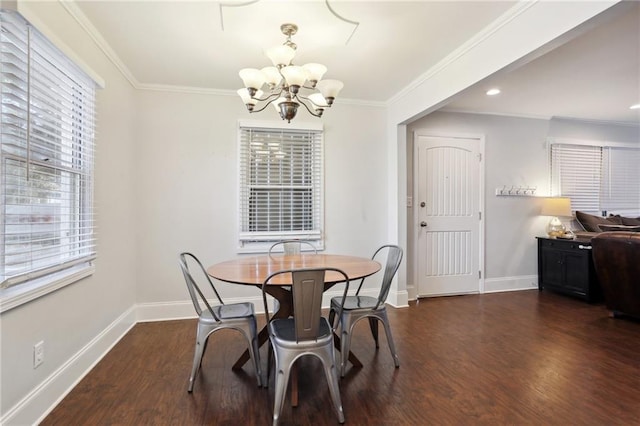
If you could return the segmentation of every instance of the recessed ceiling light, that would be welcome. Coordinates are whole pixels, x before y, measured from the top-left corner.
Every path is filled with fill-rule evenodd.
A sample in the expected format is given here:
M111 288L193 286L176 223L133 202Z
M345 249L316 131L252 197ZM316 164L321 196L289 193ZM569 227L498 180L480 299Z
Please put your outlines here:
M500 89L494 88L489 90L486 93L487 95L492 96L496 95L500 93Z
M635 104L631 106L630 105L630 109L640 109L640 102L639 104Z

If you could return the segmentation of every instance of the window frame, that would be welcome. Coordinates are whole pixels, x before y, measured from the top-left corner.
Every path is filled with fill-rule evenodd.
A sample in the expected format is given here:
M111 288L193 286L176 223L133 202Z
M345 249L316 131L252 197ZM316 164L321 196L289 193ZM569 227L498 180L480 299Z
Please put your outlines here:
M277 241L287 239L298 239L311 241L317 250L324 250L324 130L321 123L311 123L299 122L290 124L276 121L244 120L239 120L237 128L237 176L238 180L237 185L237 233L237 253L260 253L267 252L270 246ZM298 132L302 135L311 132L315 134L311 139L311 143L317 144L310 150L320 158L314 158L310 166L313 171L311 176L312 184L313 204L311 208L313 212L314 229L305 231L252 231L243 228L249 226L249 207L250 203L246 198L250 192L249 176L245 174L251 173L251 168L243 165L248 147L243 146L243 143L251 143L243 139L243 131L248 129L252 130L280 132L278 131ZM281 187L294 186L290 184Z
M7 55L23 46L24 68L8 56L7 61L17 73L13 77L1 82L3 90L15 97L19 90L26 90L25 99L3 106L2 117L18 131L2 128L3 143L0 149L0 225L2 232L0 239L0 314L91 275L95 272L96 245L94 193L95 159L95 128L97 109L96 91L105 85L86 65L77 62L66 46L54 42L34 26L19 12L11 8L3 8L2 26L7 25ZM52 235L46 253L55 261L45 261L42 254L34 258L44 260L40 263L28 261L20 271L6 272L5 265L8 240L6 226L18 226L16 235L22 235L21 225L26 219L37 235ZM35 197L49 201L29 202L21 207L20 197ZM61 91L49 90L44 81L54 83L58 79L65 84L56 87ZM29 253L45 249L43 245L29 246ZM44 186L29 183L39 175ZM15 224L8 221L8 214L17 215ZM22 191L8 190L12 186ZM32 224L38 218L42 224ZM26 240L28 245L33 244L33 240Z

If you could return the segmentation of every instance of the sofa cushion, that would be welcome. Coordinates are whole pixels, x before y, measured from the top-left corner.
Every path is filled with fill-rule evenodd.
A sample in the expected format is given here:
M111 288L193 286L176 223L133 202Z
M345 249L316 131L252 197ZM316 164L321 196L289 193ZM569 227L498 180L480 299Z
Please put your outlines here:
M600 230L604 232L609 231L623 231L636 232L640 232L640 225L634 226L619 225L607 224L599 224L598 226Z
M633 226L640 226L640 217L636 218L621 217L623 218L621 218L623 226L624 225Z
M576 218L578 221L586 231L595 232L601 232L601 229L597 226L601 224L606 225L623 225L621 216L611 216L607 218L602 217L585 213L580 211L576 211Z

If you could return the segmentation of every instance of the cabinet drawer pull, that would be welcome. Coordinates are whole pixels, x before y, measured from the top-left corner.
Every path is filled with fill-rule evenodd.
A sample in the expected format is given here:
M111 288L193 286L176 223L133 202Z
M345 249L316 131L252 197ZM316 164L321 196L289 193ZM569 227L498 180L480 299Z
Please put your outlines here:
M591 246L579 245L578 248L580 249L587 250L591 250L592 248Z

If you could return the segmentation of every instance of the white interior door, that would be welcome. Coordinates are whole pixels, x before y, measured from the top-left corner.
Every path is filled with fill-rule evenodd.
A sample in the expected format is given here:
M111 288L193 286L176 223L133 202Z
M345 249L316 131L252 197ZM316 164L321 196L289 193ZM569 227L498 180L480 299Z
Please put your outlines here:
M414 196L417 239L418 296L429 296L474 293L480 292L480 237L481 215L480 211L481 177L480 173L481 151L481 138L467 138L428 136L416 133L414 155L417 173Z

